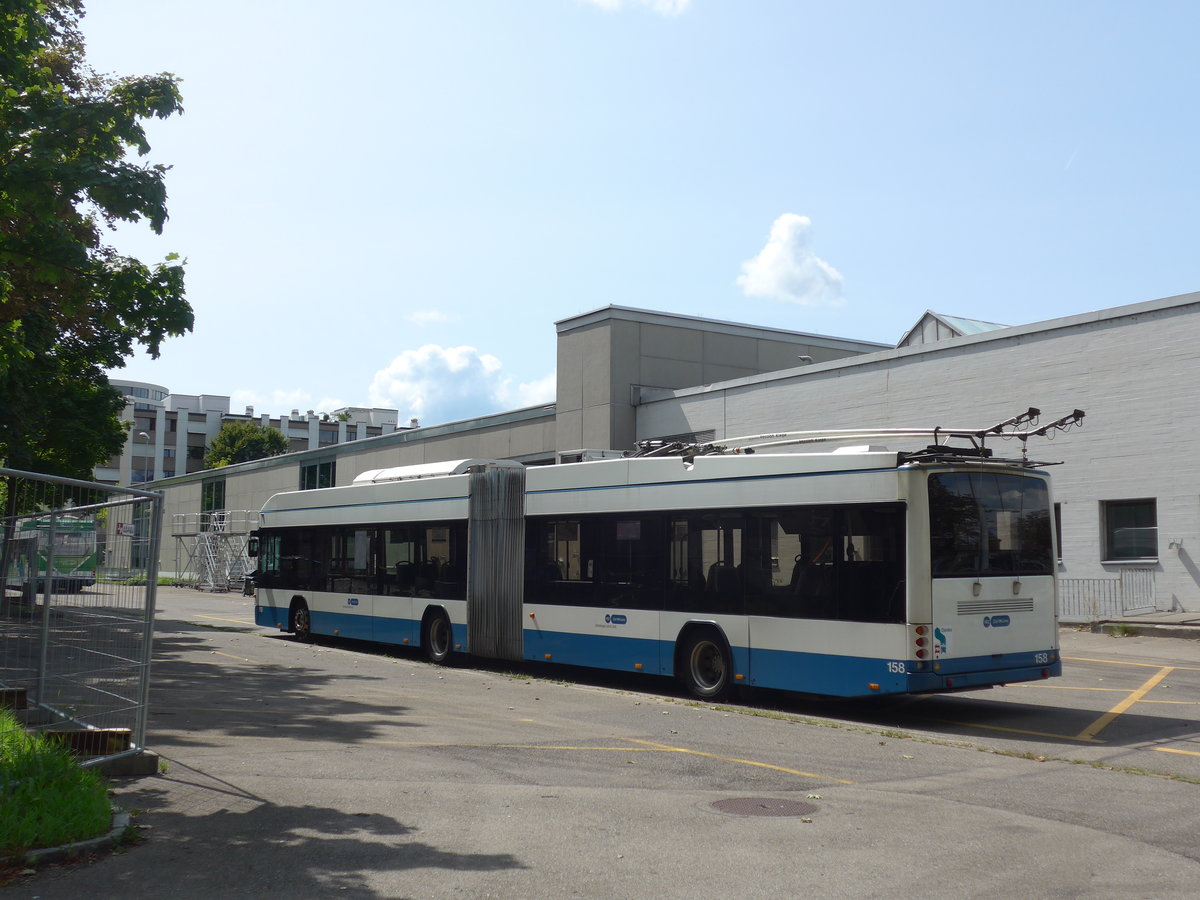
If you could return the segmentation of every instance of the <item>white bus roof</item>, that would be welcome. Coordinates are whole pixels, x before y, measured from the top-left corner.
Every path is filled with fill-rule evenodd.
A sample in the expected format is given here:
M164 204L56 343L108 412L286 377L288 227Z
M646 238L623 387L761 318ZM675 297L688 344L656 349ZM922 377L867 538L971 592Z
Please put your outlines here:
M473 458L471 459L443 461L431 463L371 470L365 471L354 478L353 484L360 484L407 480L462 474L479 467L494 468L522 468L522 464L511 460Z

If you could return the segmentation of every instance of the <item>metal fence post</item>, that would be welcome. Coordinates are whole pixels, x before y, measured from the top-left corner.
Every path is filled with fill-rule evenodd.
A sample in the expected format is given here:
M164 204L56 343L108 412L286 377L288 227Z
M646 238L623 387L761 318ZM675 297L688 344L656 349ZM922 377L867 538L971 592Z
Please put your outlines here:
M158 493L146 502L151 503L150 528L151 535L147 576L142 645L143 654L138 707L132 737L134 746L140 748L145 747L145 736L148 714L150 683L150 672L152 652L159 556L164 498L163 493Z
M48 540L47 544L45 573L42 586L43 606L40 632L39 659L37 677L37 701L45 705L48 696L46 686L49 652L50 615L53 591L53 574L55 570L55 542L57 534L57 510L51 510L49 517ZM33 594L36 598L36 588ZM36 586L36 573L34 577Z

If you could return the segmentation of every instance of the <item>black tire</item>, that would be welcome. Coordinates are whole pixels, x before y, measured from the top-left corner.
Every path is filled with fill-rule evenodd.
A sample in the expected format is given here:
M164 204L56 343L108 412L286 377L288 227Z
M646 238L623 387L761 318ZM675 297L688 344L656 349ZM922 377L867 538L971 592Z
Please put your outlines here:
M290 629L298 642L311 642L312 638L310 612L305 601L299 600L293 603L290 612L291 625Z
M449 657L453 649L453 630L447 615L442 609L428 613L423 622L421 636L421 645L425 656L428 661L435 664L444 664Z
M721 636L713 631L705 630L691 633L683 643L679 658L678 675L693 697L703 700L717 700L729 695L733 678L731 656L727 645Z

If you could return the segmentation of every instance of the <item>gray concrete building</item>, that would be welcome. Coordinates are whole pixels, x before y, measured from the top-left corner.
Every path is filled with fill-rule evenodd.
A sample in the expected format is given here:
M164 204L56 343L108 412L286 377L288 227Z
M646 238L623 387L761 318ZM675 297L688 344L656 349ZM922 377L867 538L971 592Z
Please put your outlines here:
M1060 534L1060 572L1067 581L1104 580L1121 586L1130 572L1150 573L1152 586L1136 602L1162 609L1200 611L1200 468L1193 459L1191 434L1200 417L1200 294L1190 294L1022 326L1006 327L927 312L896 346L611 306L557 322L558 377L556 403L459 422L407 429L216 470L175 475L152 484L167 496L167 521L214 510L256 510L272 493L329 483L346 484L368 469L472 457L511 458L534 466L578 457L580 450L627 450L638 440L678 437L712 441L766 432L846 428L926 426L985 426L1037 406L1045 423L1078 408L1087 412L1083 428L1029 444L1030 458L1063 462L1052 470ZM1021 455L1019 442L993 444L999 456ZM164 538L163 571L172 567L171 534Z
M290 414L274 417L269 414L256 415L253 407L246 407L243 415L230 412L230 397L222 395L189 395L173 393L163 385L110 378L110 383L125 395L126 405L122 418L130 424L129 438L121 452L94 470L93 478L100 483L135 485L201 471L207 447L226 423L241 421L251 421L280 432L288 438L290 453L381 435L397 429L398 410L350 407L323 413L293 409Z

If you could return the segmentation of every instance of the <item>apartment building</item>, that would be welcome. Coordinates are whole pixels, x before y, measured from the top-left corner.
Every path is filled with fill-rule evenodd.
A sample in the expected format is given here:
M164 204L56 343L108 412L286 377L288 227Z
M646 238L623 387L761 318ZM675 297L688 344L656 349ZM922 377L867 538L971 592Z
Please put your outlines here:
M121 453L93 471L96 482L134 485L203 471L207 447L227 422L251 421L286 435L289 452L315 450L397 431L398 410L349 406L324 413L294 409L287 415L257 414L252 406L241 413L230 412L230 396L174 394L166 386L143 382L111 379L112 386L123 392L127 401L123 419L131 423L128 439Z

